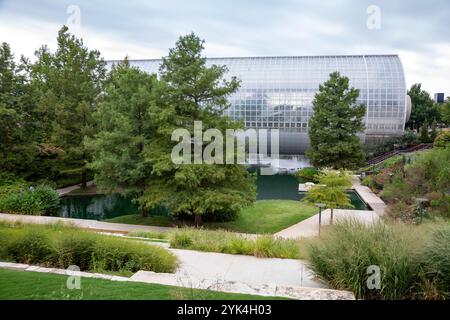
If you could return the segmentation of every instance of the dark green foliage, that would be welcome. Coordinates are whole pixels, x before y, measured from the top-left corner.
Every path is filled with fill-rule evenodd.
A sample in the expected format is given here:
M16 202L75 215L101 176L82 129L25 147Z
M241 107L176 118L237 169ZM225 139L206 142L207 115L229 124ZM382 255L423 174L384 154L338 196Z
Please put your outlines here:
M170 49L168 56L164 58L160 70L160 81L155 82L154 97L150 110L152 120L157 128L154 138L145 146L146 160L152 164L152 173L151 182L140 199L142 205L149 208L163 204L175 214L195 215L197 224L201 223L201 216L206 214L213 216L228 212L234 216L243 207L251 205L256 198L254 180L243 165L233 164L174 164L171 159L172 148L177 144L171 140L171 133L176 129L185 128L193 137L194 121L202 121L203 131L212 128L218 129L225 137L225 129L241 129L241 124L232 121L228 118L222 116L223 112L229 105L227 97L238 89L239 83L233 76L230 81L223 78L227 70L224 66L215 65L207 67L202 53L204 42L193 34L179 38L175 48ZM188 155L192 160L193 153ZM201 146L202 152L206 146Z
M144 157L144 147L154 135L155 128L150 117L149 111L153 81L155 81L155 77L137 69L130 67L127 59L113 67L106 82L104 95L94 115L98 128L98 133L92 138L87 138L86 142L93 155L93 159L89 166L96 171L95 180L96 184L102 191L113 192L118 190L130 196L139 197L149 184L149 179L152 169L150 163Z
M323 84L319 86L319 91L315 96L313 103L314 115L310 118L308 131L310 142L310 147L307 154L314 166L321 167L330 167L338 169L347 168L354 168L361 164L365 158L365 154L357 134L364 131L363 118L365 114L365 105L356 105L356 100L359 95L359 91L354 88L349 88L349 79L338 72L330 73L330 79Z
M59 225L40 226L34 225L10 225L0 222L0 260L8 260L23 263L37 264L50 267L65 268L71 265L77 265L82 271L107 272L115 271L128 274L143 270L158 272L174 272L177 266L176 258L169 252L162 248L129 240L95 234L75 228Z
M0 47L0 174L10 173L16 176L26 178L42 178L50 172L42 173L48 168L47 164L44 160L41 147L38 143L41 132L41 120L36 109L34 92L28 78L28 61L22 58L19 63L16 63L10 49L8 43L2 43Z
M426 122L429 124L440 120L440 115L438 109L435 104L429 93L421 89L421 84L413 84L407 94L411 97L412 105L412 110L410 118L406 125L408 128L417 130L418 131L423 127Z
M60 201L58 192L51 187L45 184L38 185L37 187L29 187L25 184L21 182L10 185L5 185L0 188L0 211L3 212L20 214L41 215L46 215L55 214L59 208Z
M82 40L75 37L68 32L68 28L64 26L58 33L57 41L58 47L54 54L50 52L45 46L36 51L37 61L31 67L32 84L39 93L37 101L38 107L42 110L41 119L47 127L44 142L59 150L56 163L60 170L68 168L79 171L80 179L84 186L87 180L87 170L86 165L90 159L90 154L84 144L84 139L93 135L95 131L95 122L92 115L96 107L98 97L102 90L102 82L106 74L105 64L98 51L92 51L85 47Z

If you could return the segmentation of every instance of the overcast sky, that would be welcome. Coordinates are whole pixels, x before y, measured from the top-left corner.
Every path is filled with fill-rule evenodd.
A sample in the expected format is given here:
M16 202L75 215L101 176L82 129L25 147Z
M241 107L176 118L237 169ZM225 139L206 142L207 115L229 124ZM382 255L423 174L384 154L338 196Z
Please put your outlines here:
M345 54L399 54L404 66L408 86L419 81L432 95L436 92L444 92L450 96L450 0L337 0L319 1L315 0L281 1L259 0L150 0L127 1L21 0L0 0L0 42L8 42L17 56L23 54L31 58L35 50L43 44L47 44L51 49L55 49L55 40L58 29L65 23L84 39L86 45L99 50L105 59L120 59L127 55L132 59L145 58L159 58L167 53L168 48L172 47L179 36L193 31L206 41L205 54L210 57L233 56L308 55ZM376 20L376 12L367 9L374 4L380 9L380 20Z

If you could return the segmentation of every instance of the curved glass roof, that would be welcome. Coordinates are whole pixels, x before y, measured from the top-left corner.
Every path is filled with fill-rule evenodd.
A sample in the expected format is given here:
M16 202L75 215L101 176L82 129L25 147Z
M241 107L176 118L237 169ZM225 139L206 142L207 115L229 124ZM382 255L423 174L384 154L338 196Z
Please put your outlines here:
M360 90L359 102L365 104L367 108L365 121L366 125L365 135L375 135L379 136L396 135L403 133L406 117L406 89L403 68L398 55L347 55L343 56L307 56L261 57L207 58L207 64L226 65L229 71L226 76L235 76L242 81L238 91L229 97L232 106L226 111L230 117L243 120L246 128L278 128L282 131L288 133L291 140L293 133L307 133L308 121L312 114L312 102L320 84L326 81L332 72L338 71L350 79L350 85ZM130 65L137 67L149 73L157 73L161 59L153 60L130 60ZM116 61L108 61L110 67ZM282 148L283 141L279 141Z

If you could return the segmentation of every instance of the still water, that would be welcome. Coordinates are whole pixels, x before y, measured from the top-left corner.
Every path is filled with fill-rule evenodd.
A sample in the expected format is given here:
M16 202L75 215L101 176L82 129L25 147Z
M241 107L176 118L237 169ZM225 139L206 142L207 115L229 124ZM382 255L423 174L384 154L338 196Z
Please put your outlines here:
M61 198L61 205L59 213L61 217L86 219L95 220L103 220L113 218L119 216L139 213L138 205L130 199L117 194L111 195L95 195L73 196L66 196ZM269 176L258 176L256 181L257 189L257 200L277 199L286 200L301 200L305 195L305 193L298 193L298 186L299 182L295 176L291 175L273 175ZM370 210L364 202L355 191L349 191L350 199L354 209L363 210ZM168 215L167 209L162 208L158 208L148 213L155 215Z

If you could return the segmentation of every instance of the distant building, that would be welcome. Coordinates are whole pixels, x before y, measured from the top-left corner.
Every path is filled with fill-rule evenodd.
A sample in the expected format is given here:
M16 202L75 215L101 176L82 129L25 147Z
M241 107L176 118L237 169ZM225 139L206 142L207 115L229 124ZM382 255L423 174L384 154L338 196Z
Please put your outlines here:
M208 58L207 64L226 65L229 70L227 76L235 76L242 81L239 90L228 98L232 106L226 111L231 118L243 120L245 128L255 128L280 129L280 154L302 154L308 147L308 122L313 113L312 103L321 83L329 79L329 74L336 71L350 78L350 85L360 90L360 94L356 102L366 104L365 130L361 135L362 140L367 144L377 143L387 137L402 135L411 111L411 100L406 94L405 78L402 65L398 55L350 55L346 56L298 56L274 57ZM157 73L161 60L130 60L130 65L150 73ZM110 68L117 61L107 61Z
M434 98L435 102L438 103L444 103L445 98L444 97L444 93L435 93Z

